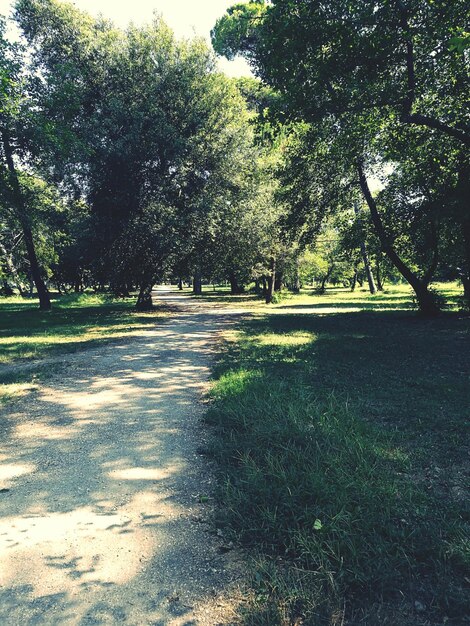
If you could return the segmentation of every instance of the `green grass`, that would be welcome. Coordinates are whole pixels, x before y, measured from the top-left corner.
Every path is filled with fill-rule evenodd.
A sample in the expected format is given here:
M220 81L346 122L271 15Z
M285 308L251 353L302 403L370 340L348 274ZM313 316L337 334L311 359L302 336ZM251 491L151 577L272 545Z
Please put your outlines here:
M104 295L98 295L85 293L54 297L52 312L43 312L38 309L37 301L17 297L7 298L0 298L0 402L30 390L38 376L50 372L50 367L40 363L43 359L92 347L114 340L138 334L154 326L155 320L163 315L162 311L155 313L137 313L133 310L135 299L114 299ZM23 364L29 362L36 367L24 372L12 370L6 366Z
M256 556L251 604L243 610L245 624L272 626L279 624L356 624L385 625L467 623L470 603L469 586L468 430L470 406L470 318L451 312L433 321L422 321L410 309L410 300L402 287L376 297L334 289L321 296L302 295L276 306L246 322L235 336L230 337L215 373L212 405L206 418L215 427L211 451L220 464L222 508L219 523ZM455 299L459 292L451 285L450 296Z

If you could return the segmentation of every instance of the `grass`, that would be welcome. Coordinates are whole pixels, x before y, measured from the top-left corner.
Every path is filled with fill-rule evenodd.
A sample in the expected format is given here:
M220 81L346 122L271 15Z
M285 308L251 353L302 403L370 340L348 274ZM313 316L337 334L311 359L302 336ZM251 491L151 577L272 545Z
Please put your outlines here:
M220 464L222 505L218 524L256 555L251 604L243 608L243 623L250 626L359 624L404 626L408 624L464 624L469 619L470 511L468 507L468 431L470 404L470 318L454 312L432 321L419 320L411 311L411 300L402 287L376 297L335 289L314 298L307 293L275 306L247 321L229 339L216 370L212 404L206 419L215 427L211 451ZM443 286L454 300L459 295L456 286Z
M51 370L51 366L40 362L47 358L93 347L118 339L139 334L154 326L156 318L163 315L162 311L155 313L136 313L133 309L136 300L131 298L117 300L104 295L86 293L54 297L52 312L42 312L38 310L36 301L17 297L7 298L0 298L0 402L4 402L16 396L26 393L33 388L35 379ZM32 365L26 372L6 367L28 363Z
M324 294L320 294L313 288L304 288L298 296L286 291L275 294L276 303L271 304L271 308L282 308L295 306L298 310L312 308L316 310L325 309L334 309L334 313L340 310L348 310L352 312L363 310L395 310L411 311L416 309L411 288L403 284L387 286L384 291L371 296L367 288L359 288L352 292L348 288L336 287L329 287ZM253 312L266 310L263 297L255 293L250 289L243 294L231 296L229 287L204 285L202 294L194 298L214 303L230 304L231 308L241 308L248 309ZM462 295L462 288L455 283L434 283L432 289L448 301L446 310L457 310L460 306ZM184 288L184 293L192 293L191 289Z

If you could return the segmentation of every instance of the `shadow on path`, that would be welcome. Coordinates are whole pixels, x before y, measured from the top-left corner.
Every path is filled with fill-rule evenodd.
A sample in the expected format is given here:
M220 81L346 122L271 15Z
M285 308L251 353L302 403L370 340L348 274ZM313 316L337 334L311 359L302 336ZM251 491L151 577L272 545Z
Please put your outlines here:
M222 553L222 539L209 533L200 499L211 491L211 476L197 452L199 436L197 422L201 412L200 395L206 385L215 341L219 332L227 327L236 315L169 294L159 296L183 307L173 320L125 343L71 355L64 370L26 400L11 405L1 425L0 474L0 499L0 624L143 624L184 626L219 623L212 607L204 618L204 606L208 607L239 574L235 560Z

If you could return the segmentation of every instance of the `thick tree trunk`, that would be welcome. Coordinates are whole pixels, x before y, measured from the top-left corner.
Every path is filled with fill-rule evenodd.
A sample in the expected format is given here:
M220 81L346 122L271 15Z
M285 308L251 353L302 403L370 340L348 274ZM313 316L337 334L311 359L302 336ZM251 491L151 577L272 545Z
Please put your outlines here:
M283 287L283 274L280 272L276 274L274 282L274 291L277 292L281 291Z
M201 295L202 293L202 277L199 271L194 274L193 281L193 291L194 295Z
M183 290L183 282L182 278L179 278L178 283L178 288L179 290Z
M406 265L395 250L386 232L375 201L370 191L363 167L360 161L358 165L359 181L361 189L370 211L375 228L383 249L391 261L415 292L420 313L426 317L435 317L440 313L440 309L436 303L432 293L427 289L432 278L433 270L437 264L437 257L435 253L432 265L426 273L425 278L421 279Z
M232 273L229 274L229 279L231 290L231 295L239 295L243 293L244 291L244 287L238 283L236 276Z
M18 218L22 228L25 245L30 265L30 272L35 285L39 300L41 310L51 310L51 304L50 296L45 283L42 277L41 269L38 261L32 233L27 214L25 202L14 163L13 154L8 134L6 130L1 131L5 158L10 176L12 186L16 205L15 207Z
M141 285L136 305L136 310L141 311L150 311L155 307L153 306L152 293L153 283L144 283Z
M275 283L276 279L276 261L273 256L270 261L270 271L267 277L267 287L266 291L265 300L266 304L270 304L273 301Z

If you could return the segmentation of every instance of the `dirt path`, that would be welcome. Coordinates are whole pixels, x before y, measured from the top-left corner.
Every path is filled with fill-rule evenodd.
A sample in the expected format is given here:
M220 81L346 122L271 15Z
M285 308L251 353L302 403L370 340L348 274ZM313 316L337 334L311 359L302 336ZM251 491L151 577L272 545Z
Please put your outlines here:
M198 454L201 432L197 423L201 413L200 395L206 385L216 337L235 318L235 313L165 294L165 300L182 308L170 321L130 341L70 355L64 368L29 398L12 404L0 422L0 624L7 626L19 625L110 624L176 626L230 624L227 592L241 574L234 553L224 551L223 538L214 534L206 520L210 506L203 503L214 488L207 460Z

